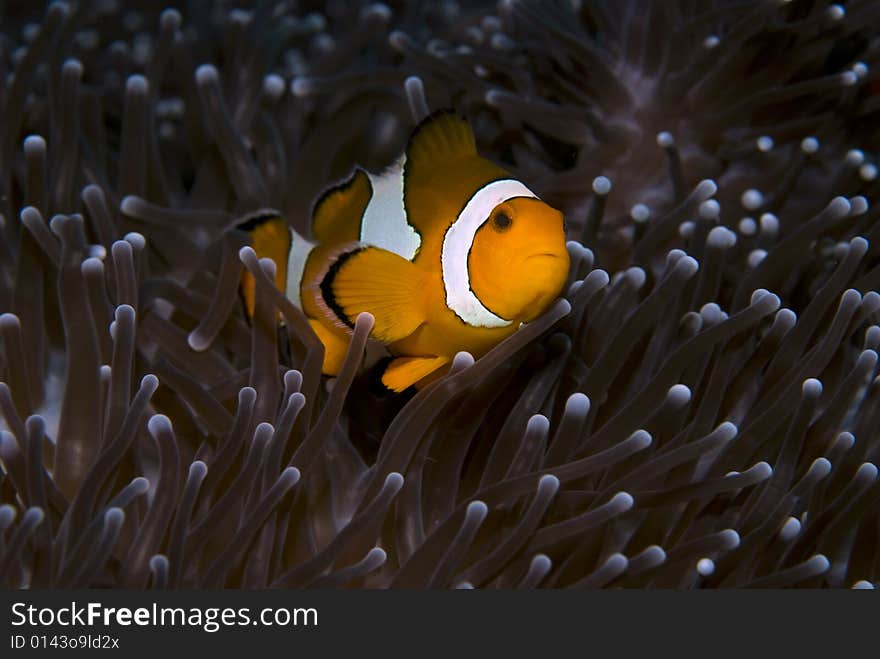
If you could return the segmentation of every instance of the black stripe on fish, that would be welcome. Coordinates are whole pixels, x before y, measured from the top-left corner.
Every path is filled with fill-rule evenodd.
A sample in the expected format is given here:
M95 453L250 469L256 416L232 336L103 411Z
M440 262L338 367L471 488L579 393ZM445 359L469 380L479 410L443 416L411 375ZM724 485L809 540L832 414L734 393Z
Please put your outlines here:
M281 213L273 209L261 209L245 216L240 223L236 224L236 228L246 232L250 232L257 228L264 223L281 217Z
M354 329L354 323L346 314L340 305L336 301L332 288L333 282L338 273L347 260L365 249L365 247L360 247L351 251L341 254L329 267L320 284L321 296L329 308L338 319L351 329Z

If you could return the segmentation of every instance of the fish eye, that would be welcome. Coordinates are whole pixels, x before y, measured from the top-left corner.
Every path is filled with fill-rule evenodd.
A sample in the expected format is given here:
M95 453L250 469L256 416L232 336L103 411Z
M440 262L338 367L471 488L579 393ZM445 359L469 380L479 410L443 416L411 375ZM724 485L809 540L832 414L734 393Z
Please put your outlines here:
M493 220L493 225L496 231L505 231L510 228L512 224L512 220L510 216L503 211L499 211L494 215Z

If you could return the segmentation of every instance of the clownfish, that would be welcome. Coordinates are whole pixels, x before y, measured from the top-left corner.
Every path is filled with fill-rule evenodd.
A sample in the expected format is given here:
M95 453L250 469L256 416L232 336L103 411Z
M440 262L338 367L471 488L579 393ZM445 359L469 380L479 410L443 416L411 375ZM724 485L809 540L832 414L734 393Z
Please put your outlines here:
M326 375L338 375L356 318L360 312L371 312L375 320L370 337L384 344L393 358L384 362L380 380L387 389L400 393L412 385L420 386L445 373L457 351L467 351L478 358L525 323L539 316L560 295L569 271L563 215L502 168L477 154L474 136L466 120L449 111L439 111L416 126L401 157L378 176L358 168L349 179L325 192L313 206L312 242L295 232L278 214L262 214L239 226L248 233L257 256L272 258L276 265L276 285L302 310L325 348L323 370ZM248 312L253 313L254 281L245 271L240 291Z

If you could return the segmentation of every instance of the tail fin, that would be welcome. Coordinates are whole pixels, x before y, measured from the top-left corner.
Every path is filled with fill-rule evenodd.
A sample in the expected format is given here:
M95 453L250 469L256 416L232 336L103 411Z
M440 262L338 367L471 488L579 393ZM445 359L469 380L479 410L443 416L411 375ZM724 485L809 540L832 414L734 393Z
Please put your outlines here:
M276 268L275 284L281 292L286 292L288 260L293 239L294 233L279 212L271 209L256 211L243 219L236 227L247 234L254 250L259 258L269 258L274 261ZM249 318L253 317L255 298L255 283L251 274L245 269L242 274L240 289L242 298Z

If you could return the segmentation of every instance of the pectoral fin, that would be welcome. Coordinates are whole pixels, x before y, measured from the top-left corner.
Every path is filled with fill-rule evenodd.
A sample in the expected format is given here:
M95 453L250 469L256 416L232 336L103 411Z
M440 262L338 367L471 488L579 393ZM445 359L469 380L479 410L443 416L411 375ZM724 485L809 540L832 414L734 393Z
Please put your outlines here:
M337 257L317 286L316 299L318 306L331 321L351 329L358 315L363 312L371 313L375 320L372 337L385 343L391 343L409 336L425 321L423 288L426 274L411 262L396 254L376 247L355 246Z
M391 361L382 375L381 380L384 386L393 391L400 392L415 384L449 362L449 357L439 356L437 357L400 357Z

